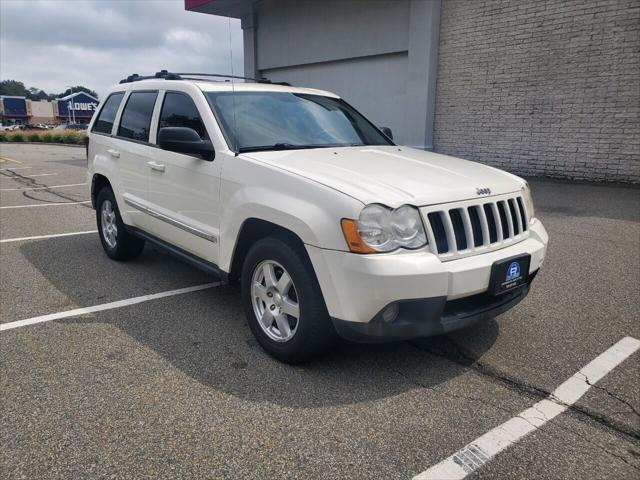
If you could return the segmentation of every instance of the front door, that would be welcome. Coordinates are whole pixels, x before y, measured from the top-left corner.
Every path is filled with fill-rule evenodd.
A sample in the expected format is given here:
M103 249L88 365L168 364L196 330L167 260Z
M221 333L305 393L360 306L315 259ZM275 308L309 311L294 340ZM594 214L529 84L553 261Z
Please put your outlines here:
M150 232L173 245L212 263L217 263L219 246L219 204L221 161L210 161L194 156L158 149L148 164L148 200L152 215L153 227ZM164 96L158 122L158 130L164 127L188 127L194 129L202 139L210 138L202 121L202 117L190 96L186 93L168 91Z

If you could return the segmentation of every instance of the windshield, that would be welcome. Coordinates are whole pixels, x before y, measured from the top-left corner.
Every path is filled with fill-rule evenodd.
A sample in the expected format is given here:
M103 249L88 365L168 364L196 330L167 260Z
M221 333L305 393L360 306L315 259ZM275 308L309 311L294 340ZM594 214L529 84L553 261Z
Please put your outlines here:
M238 152L365 145L388 145L392 144L384 135L359 113L342 100L324 96L285 92L205 92L209 102L220 122L229 143Z

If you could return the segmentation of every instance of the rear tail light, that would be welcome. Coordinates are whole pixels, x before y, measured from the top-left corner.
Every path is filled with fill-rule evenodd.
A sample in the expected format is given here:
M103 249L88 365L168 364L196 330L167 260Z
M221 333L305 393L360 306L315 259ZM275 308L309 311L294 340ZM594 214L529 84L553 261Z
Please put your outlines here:
M89 158L89 136L87 135L84 140L86 153L87 160L87 164L88 164Z

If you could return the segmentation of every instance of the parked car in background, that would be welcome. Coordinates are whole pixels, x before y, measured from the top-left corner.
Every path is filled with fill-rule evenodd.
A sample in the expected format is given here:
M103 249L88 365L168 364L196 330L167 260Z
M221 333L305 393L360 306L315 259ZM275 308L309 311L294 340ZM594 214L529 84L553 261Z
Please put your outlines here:
M68 130L83 131L87 129L87 125L85 124L69 123L65 124L61 124L55 127L54 130Z
M48 130L50 127L44 124L40 123L36 124L28 125L27 129L42 130Z

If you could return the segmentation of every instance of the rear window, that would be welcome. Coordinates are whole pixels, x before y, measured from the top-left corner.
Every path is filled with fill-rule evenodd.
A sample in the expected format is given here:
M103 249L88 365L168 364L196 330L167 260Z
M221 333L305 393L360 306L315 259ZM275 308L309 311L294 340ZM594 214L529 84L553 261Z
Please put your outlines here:
M132 92L128 99L120 121L118 132L119 137L127 138L140 141L148 142L149 136L151 119L157 95L157 92Z
M167 92L165 96L159 122L159 129L166 127L187 127L196 131L202 140L207 138L206 130L203 123L196 106L191 98L187 94L172 92Z
M91 131L100 133L111 134L112 129L116 114L123 97L124 93L115 93L109 96L105 102Z

